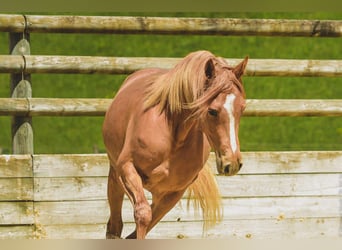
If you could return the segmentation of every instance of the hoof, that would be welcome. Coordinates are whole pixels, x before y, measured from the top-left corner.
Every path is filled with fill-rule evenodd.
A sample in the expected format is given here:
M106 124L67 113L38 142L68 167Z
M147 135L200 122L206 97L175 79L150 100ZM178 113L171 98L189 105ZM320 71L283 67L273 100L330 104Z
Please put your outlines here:
M118 236L113 234L107 233L106 235L106 239L122 239L122 238Z

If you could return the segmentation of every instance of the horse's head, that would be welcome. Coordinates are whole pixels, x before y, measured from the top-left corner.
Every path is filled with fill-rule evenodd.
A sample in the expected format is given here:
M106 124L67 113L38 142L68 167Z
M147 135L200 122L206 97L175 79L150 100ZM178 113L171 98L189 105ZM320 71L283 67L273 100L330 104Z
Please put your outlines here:
M241 79L245 69L248 59L247 58L234 68L228 67L221 67L211 63L207 64L206 73L208 77L209 81L212 86L225 84L228 88L221 88L224 90L214 95L207 103L206 110L202 114L202 124L203 130L207 137L216 154L217 169L219 174L230 175L235 175L241 168L243 164L242 163L238 134L240 118L245 107L245 94Z

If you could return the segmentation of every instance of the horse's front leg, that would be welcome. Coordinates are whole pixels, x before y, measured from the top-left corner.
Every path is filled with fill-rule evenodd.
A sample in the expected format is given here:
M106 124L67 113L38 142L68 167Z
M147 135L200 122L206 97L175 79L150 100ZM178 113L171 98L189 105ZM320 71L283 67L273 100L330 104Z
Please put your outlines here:
M147 231L148 233L164 216L164 215L172 209L182 197L186 189L180 191L170 192L163 194L153 195L153 201L151 206L152 208L152 219L148 226ZM127 237L128 238L134 238L138 231L134 231L132 234Z
M152 215L151 208L145 196L142 182L141 178L137 172L132 162L128 162L123 164L121 168L120 180L122 183L126 194L129 198L133 205L135 222L136 224L136 239L144 239L146 235L149 226L152 219Z

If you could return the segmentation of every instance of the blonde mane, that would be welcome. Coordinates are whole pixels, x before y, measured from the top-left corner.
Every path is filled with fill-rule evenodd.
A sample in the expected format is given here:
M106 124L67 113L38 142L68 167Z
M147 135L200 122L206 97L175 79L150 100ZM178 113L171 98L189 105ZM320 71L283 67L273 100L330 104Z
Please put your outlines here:
M223 64L223 60L218 59L211 53L207 51L198 51L189 54L172 69L161 75L153 82L147 90L144 101L145 109L146 110L154 106L159 105L160 113L165 112L171 115L176 113L177 114L181 113L184 109L191 109L197 107L200 99L203 99L205 90L209 89L209 80L206 71L207 63L211 61L215 65L221 65L227 67L227 64ZM219 86L210 86L211 91L206 91L211 95L217 94L224 89L228 87L223 84Z

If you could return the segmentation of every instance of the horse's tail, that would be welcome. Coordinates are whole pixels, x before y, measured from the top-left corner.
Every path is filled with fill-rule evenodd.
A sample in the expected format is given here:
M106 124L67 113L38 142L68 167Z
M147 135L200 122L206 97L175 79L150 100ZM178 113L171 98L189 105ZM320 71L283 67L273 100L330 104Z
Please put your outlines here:
M203 228L204 232L211 228L216 224L222 221L223 213L222 206L221 197L216 180L214 174L207 163L206 163L201 171L199 172L198 177L188 188L188 199L187 206L189 210L190 201L192 201L196 212L201 206L203 217Z

